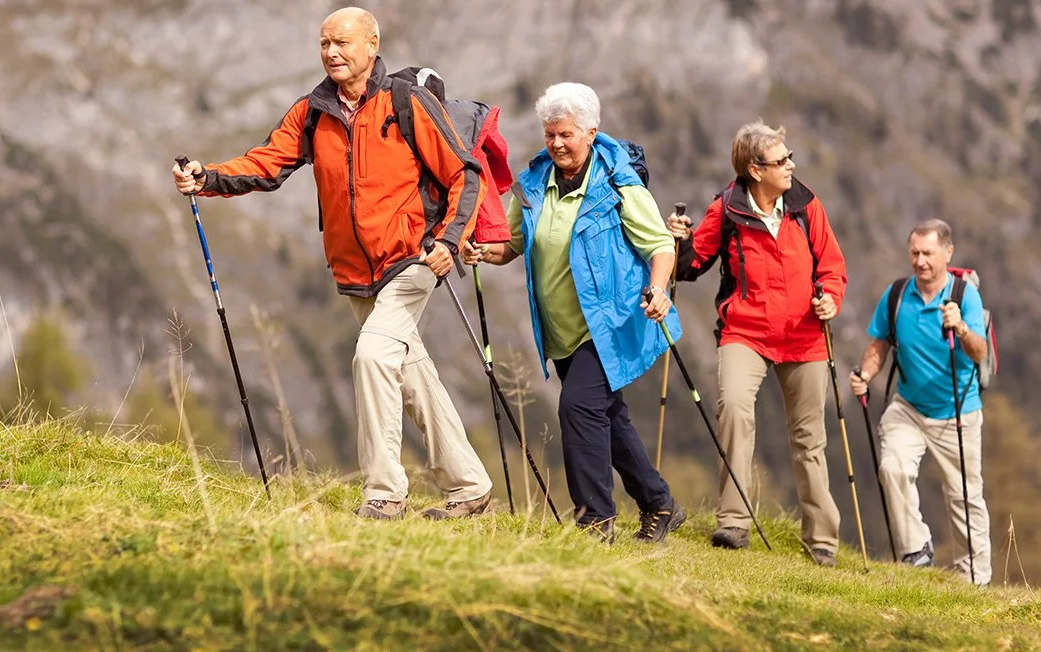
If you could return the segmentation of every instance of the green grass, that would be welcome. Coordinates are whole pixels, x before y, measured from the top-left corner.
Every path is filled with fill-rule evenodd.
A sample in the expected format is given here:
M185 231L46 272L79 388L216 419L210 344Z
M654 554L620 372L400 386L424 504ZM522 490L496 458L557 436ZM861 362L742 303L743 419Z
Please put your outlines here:
M859 553L843 548L838 569L817 569L801 551L796 524L783 518L766 523L775 550L769 553L757 539L750 551L723 552L708 546L712 517L698 514L660 546L638 545L628 539L637 526L631 515L621 520L618 543L609 548L539 515L528 518L501 513L460 522L431 523L417 515L433 498L415 498L409 519L391 524L362 521L351 513L360 491L332 477L277 478L268 503L257 480L213 463L205 464L213 527L205 512L187 453L178 447L95 436L53 423L0 431L0 648L37 650L513 650L719 649L724 650L1041 650L1041 602L1032 590L1021 588L979 590L942 571L914 571L873 560L870 574L862 574Z

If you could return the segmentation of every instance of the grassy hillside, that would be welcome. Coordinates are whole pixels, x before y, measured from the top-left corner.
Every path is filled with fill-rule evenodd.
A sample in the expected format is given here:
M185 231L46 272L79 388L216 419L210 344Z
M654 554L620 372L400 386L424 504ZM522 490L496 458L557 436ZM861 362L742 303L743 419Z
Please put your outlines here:
M631 543L634 518L623 519L618 544L608 548L537 514L528 519L503 513L447 524L426 523L415 511L407 520L389 524L360 521L349 511L359 500L358 488L333 477L277 478L268 503L257 480L204 461L205 492L200 492L191 458L181 447L124 441L52 423L33 427L0 427L0 638L1 649L168 650L434 650L707 649L746 650L1016 650L1041 649L1041 601L1029 588L977 590L941 571L916 572L875 561L865 576L856 551L842 550L838 570L814 568L801 551L796 524L782 519L766 524L775 549L768 553L757 540L750 551L726 553L707 546L711 517L699 514L659 548ZM420 496L412 504L416 510L434 501Z

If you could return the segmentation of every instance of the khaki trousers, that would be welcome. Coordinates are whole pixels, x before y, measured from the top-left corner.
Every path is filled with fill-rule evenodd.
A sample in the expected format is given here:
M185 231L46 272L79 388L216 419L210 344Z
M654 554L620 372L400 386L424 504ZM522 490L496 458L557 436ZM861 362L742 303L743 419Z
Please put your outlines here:
M364 477L363 499L404 500L408 493L408 479L400 460L402 437L402 407L423 433L428 466L436 483L449 501L468 501L482 496L491 490L491 481L483 465L468 440L461 420L420 338L418 323L437 280L426 265L412 265L401 272L373 298L350 297L351 308L361 327L353 363L353 375L358 416L358 446L360 466Z
M747 492L750 484L755 437L755 402L762 382L769 368L773 365L783 393L792 466L802 513L802 540L808 547L837 552L840 519L838 510L830 493L825 449L826 441L824 413L829 375L827 361L774 364L742 344L729 344L719 348L717 416L720 442L742 487ZM751 518L724 465L719 461L719 506L717 512L718 527L750 528Z
M969 580L970 574L960 459L955 419L930 419L920 413L898 394L883 413L879 430L881 449L880 478L884 485L897 552L904 555L921 550L932 538L929 528L922 519L916 482L921 461L927 449L940 467L947 515L953 530L953 538L956 549L954 564L956 571ZM975 579L977 584L987 584L991 578L991 556L989 515L983 495L981 440L983 418L981 409L962 416L963 444L965 459Z

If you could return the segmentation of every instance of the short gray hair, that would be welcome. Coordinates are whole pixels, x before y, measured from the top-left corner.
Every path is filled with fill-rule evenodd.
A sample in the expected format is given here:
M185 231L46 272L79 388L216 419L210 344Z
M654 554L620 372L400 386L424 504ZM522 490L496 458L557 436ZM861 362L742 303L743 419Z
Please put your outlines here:
M936 233L939 244L943 247L953 246L952 231L949 225L944 221L937 218L933 218L916 223L908 237L909 242L912 235L919 235L923 236L932 233Z
M544 126L555 121L572 118L579 129L586 130L597 128L600 122L600 102L594 90L587 85L571 82L563 82L549 86L535 104L535 110L540 122Z

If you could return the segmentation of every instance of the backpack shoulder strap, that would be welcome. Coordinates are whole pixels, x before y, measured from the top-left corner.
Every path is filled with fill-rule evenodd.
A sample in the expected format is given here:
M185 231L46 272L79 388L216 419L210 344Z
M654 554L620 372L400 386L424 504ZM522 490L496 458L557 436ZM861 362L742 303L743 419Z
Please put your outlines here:
M813 243L810 231L810 227L808 221L808 216L804 208L794 213L793 217L801 227L806 237L809 251L812 261L812 278L816 283L818 271L818 259L814 251Z
M417 160L421 160L419 154L414 132L414 121L411 98L413 84L407 80L396 77L391 77L391 92L393 112L402 137L409 146Z
M316 127L321 115L321 110L311 104L310 98L302 130L301 149L301 157L306 164L313 164L314 154L314 146L313 146Z
M903 294L910 279L909 277L903 277L894 281L891 287L887 302L888 328L889 333L887 339L890 345L895 347L897 345L896 334L896 321Z
M950 295L950 299L956 302L959 307L961 307L966 288L967 282L963 277L955 275Z

